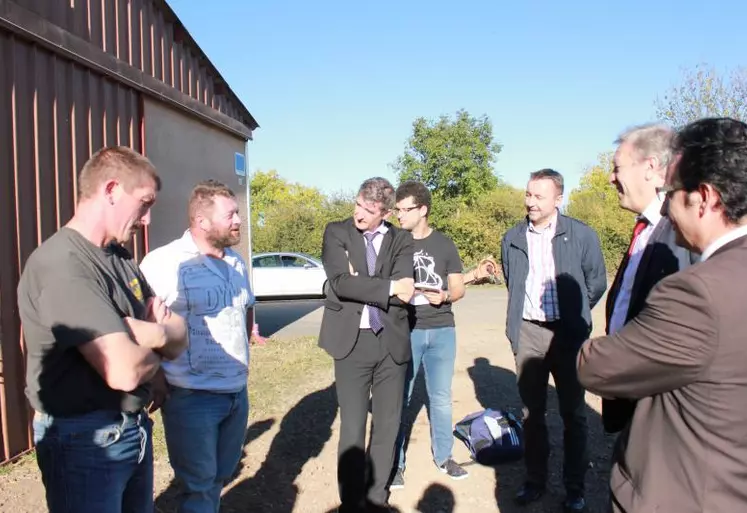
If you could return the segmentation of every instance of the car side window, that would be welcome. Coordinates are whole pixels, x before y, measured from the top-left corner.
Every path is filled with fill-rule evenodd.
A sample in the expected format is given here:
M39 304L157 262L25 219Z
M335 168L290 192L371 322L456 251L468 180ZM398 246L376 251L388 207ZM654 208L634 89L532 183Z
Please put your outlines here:
M279 257L276 255L271 255L267 256L257 257L253 259L253 267L258 268L265 268L280 267L281 263Z
M291 255L283 255L282 257L283 267L287 267L302 268L309 263L306 259L299 257Z

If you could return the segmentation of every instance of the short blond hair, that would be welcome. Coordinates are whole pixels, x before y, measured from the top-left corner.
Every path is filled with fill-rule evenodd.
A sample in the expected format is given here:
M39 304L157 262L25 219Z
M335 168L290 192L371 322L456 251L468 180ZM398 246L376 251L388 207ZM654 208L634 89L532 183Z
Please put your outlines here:
M116 146L112 147L105 147L94 153L84 165L78 177L78 201L93 197L100 186L108 180L116 180L129 192L138 187L143 186L149 181L154 182L157 192L161 187L161 181L154 166L148 158L132 149L124 146Z
M198 213L203 212L213 207L215 196L221 196L235 199L236 196L232 189L221 182L211 179L198 183L192 190L189 201L188 212L190 224L194 221Z

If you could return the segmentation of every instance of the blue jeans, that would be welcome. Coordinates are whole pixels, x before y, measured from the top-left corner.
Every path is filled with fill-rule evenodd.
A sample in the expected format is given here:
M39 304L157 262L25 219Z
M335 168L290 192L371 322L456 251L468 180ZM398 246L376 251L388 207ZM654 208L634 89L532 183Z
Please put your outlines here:
M414 329L411 333L412 358L408 370L403 410L407 408L411 399L417 375L422 362L424 370L430 410L431 445L434 462L439 466L443 465L452 455L453 441L451 388L456 355L456 339L454 326L428 329ZM397 449L399 454L398 465L401 470L405 470L405 451L404 444L405 428L404 415L397 442Z
M146 412L131 414L114 411L99 410L83 415L61 418L39 413L34 418L33 427L38 465L41 471L49 513L135 513L154 511L153 490L153 460L151 430L152 423Z
M248 421L249 404L246 387L237 393L219 393L175 387L171 387L171 396L161 408L169 457L176 479L182 484L182 491L178 498L178 513L218 513L221 492L225 483L229 481L241 458Z

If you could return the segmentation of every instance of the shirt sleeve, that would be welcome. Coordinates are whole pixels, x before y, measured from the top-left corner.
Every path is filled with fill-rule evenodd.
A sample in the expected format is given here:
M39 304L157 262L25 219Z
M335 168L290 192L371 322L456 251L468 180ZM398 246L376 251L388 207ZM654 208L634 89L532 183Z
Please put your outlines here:
M57 343L65 347L74 347L94 340L102 336L114 333L129 333L122 314L114 304L103 278L96 275L94 271L85 269L81 263L68 263L65 268L45 273L44 280L38 299L39 318L51 329Z
M691 274L676 273L659 282L652 291L642 312L627 324L616 334L587 340L579 352L577 363L579 381L588 390L602 396L634 399L664 393L687 385L697 380L709 366L718 344L717 316L712 307L714 302L703 279Z
M455 244L451 239L447 239L448 242L447 247L446 270L447 274L458 274L463 273L463 264L459 255L458 250Z
M149 252L143 259L139 265L139 269L147 284L153 296L165 297L169 292L165 289L164 273L162 269L158 269L157 259L153 252Z

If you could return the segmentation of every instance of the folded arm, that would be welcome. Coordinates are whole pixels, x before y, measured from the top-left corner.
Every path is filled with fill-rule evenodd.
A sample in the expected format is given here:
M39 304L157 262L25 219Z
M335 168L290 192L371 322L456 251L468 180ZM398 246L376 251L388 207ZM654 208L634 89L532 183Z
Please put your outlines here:
M41 315L50 327L55 338L55 343L64 348L77 349L113 390L131 391L152 378L160 367L161 356L149 348L140 345L130 336L127 324L115 307L104 286L84 270L75 268L69 272L48 273L39 297L38 307Z
M688 273L685 277L680 273L666 278L653 289L642 312L616 334L587 340L580 350L577 361L579 381L588 390L601 396L637 399L677 389L696 381L712 359L717 341L717 331L711 306L711 297L701 279Z
M397 296L401 288L395 283L402 278L412 279L413 251L412 241L399 243L395 240L392 247L394 262L393 272L390 278L370 277L361 273L352 273L342 231L339 226L327 225L323 240L322 260L330 287L340 299L366 304L372 304L385 309L390 303L390 296Z
M157 352L166 360L172 360L178 357L187 347L187 338L186 323L182 317L170 311L168 318L161 322L140 320L129 317L125 318L129 331L134 341L139 345Z

